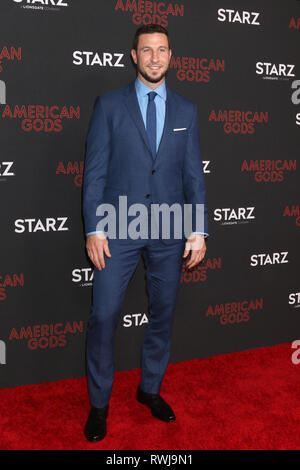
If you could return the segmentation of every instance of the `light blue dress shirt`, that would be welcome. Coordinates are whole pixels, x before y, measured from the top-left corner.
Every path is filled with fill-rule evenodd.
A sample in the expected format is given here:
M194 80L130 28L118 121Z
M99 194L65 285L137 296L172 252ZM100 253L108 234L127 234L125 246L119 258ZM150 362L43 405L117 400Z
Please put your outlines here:
M158 150L163 131L165 119L166 103L166 86L165 81L159 86L153 90L145 84L137 77L135 81L135 87L136 93L144 124L146 129L146 117L148 102L148 93L154 91L157 93L154 100L156 107L156 116L157 130L156 134L157 138L156 145L156 150ZM93 234L99 233L103 233L103 231L94 231L86 234L86 236ZM194 233L197 234L205 234L202 232L193 232L191 235Z

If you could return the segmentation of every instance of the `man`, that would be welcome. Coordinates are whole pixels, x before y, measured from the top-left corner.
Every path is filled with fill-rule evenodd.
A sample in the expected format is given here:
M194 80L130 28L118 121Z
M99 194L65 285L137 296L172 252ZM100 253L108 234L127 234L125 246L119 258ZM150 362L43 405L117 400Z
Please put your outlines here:
M204 176L200 151L198 122L196 105L166 87L165 78L172 54L167 29L153 24L140 27L136 32L131 55L137 69L137 79L123 88L109 92L97 98L88 134L83 190L83 211L87 238L86 245L87 252L94 265L93 306L89 321L87 336L87 375L91 409L84 431L86 438L93 443L102 439L106 436L106 421L113 382L114 368L114 334L126 289L142 255L146 266L150 316L142 350L141 378L137 393L137 401L149 407L154 417L167 422L175 421L175 413L159 393L168 362L170 350L172 325L183 259L191 254L186 267L191 268L203 260L206 251L205 238L208 234ZM158 229L159 237L124 237L118 234L124 229L124 211L118 205L120 195L127 196L128 204L143 204L149 211L141 223L151 222L152 204L179 204L181 208L186 203L192 205L192 229L187 237L168 237ZM106 235L100 223L102 214L98 206L107 202L117 208L118 235ZM195 224L195 204L203 206L201 231Z

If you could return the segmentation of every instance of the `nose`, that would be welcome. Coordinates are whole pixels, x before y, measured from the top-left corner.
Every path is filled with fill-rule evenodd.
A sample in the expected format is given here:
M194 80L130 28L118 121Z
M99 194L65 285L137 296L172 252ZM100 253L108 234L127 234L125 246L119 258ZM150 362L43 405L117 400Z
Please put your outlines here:
M157 62L158 60L158 51L152 51L152 60L153 62Z

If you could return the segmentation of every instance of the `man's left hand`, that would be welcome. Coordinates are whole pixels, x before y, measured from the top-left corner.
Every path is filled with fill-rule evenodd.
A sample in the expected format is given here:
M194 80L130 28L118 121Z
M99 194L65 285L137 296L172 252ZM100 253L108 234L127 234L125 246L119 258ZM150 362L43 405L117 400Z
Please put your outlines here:
M191 256L189 260L186 264L186 266L188 269L192 268L201 262L204 258L206 250L206 246L205 239L204 235L200 234L193 234L187 241L185 245L185 250L183 256L185 258L187 257L191 249Z

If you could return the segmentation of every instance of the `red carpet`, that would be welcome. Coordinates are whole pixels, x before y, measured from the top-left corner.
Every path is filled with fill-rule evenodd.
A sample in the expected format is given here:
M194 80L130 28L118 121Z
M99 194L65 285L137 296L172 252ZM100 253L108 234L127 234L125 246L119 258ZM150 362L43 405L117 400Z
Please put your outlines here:
M174 409L178 419L173 423L163 423L152 417L149 410L135 400L135 391L139 380L140 370L136 370L116 373L107 426L108 434L104 440L95 444L89 444L81 433L89 411L86 378L66 380L0 390L0 449L88 449L125 450L146 449L152 450L229 449L300 449L300 365L294 365L291 361L291 343L271 347L172 364L168 366L161 393Z

